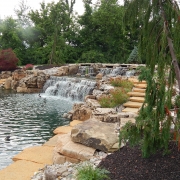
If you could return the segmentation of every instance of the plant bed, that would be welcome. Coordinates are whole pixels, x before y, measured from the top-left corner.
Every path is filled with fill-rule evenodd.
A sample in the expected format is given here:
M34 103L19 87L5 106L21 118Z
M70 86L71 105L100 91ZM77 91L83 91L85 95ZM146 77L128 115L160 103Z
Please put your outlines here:
M180 151L178 151L177 143L173 142L169 142L169 149L170 153L167 155L161 155L163 154L163 150L156 153L148 158L142 158L141 149L137 146L132 148L127 145L122 148L116 152L112 154L107 156L104 160L102 160L99 166L102 168L104 168L110 172L110 176L109 174L111 180L117 180L121 179L126 180L145 180L143 179L150 180L175 180L180 179Z

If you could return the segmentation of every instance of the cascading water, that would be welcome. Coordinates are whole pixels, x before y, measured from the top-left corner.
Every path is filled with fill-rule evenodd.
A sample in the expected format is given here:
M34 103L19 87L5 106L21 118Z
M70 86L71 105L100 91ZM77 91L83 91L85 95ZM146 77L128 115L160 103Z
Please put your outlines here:
M96 85L96 82L91 80L79 78L63 77L59 77L51 76L49 80L45 83L43 90L45 93L46 94L53 96L59 96L72 99L73 100L82 101L86 95L91 94Z
M90 76L94 76L95 75L93 67L89 66L79 66L79 68L78 73L82 75L81 76L89 75Z
M127 69L123 67L117 67L113 68L102 68L100 69L100 73L102 73L105 77L105 75L108 76L113 77L119 75L124 76L126 73Z

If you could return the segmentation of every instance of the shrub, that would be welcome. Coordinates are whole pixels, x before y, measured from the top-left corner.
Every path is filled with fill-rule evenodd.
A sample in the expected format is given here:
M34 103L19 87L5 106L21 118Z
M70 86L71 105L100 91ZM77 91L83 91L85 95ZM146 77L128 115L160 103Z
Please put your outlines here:
M99 102L102 108L111 108L115 107L124 103L128 100L129 96L127 94L127 89L119 88L115 88L117 89L112 90L109 95L104 96L99 99Z
M4 71L15 70L17 68L18 58L17 58L15 53L14 53L12 49L7 49L5 50L0 50L0 71Z
M28 64L22 69L27 70L32 70L34 66L32 64Z
M131 90L133 87L133 83L127 80L124 80L120 78L116 78L114 79L110 79L110 84L115 87L124 87L122 88L127 89Z
M88 163L84 165L79 167L77 171L76 178L78 180L98 180L109 179L107 175L110 172L104 169L98 168L94 168L90 163L89 165Z

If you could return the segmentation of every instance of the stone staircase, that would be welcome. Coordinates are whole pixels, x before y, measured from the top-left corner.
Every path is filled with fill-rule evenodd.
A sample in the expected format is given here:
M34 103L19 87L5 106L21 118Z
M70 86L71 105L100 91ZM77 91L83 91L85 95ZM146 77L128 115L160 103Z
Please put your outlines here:
M146 88L147 86L146 82L144 81L141 82L134 78L129 78L128 80L134 83L134 86L131 93L130 91L128 94L130 96L129 101L123 104L123 106L126 108L121 111L125 112L130 112L137 113L137 115L142 106L144 101Z

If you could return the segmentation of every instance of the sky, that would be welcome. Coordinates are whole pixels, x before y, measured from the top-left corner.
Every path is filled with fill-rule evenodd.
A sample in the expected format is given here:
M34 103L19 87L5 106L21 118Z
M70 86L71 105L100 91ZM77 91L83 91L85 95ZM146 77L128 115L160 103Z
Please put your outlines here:
M14 9L18 9L19 5L21 1L22 0L0 0L0 18L3 19L8 16L16 17L15 16ZM25 1L28 6L29 6L34 10L39 9L40 7L39 3L43 1L41 0L27 0ZM75 4L74 8L78 13L80 16L83 12L83 5L82 0L76 0L76 4ZM52 1L56 2L59 0L44 0L45 3L53 2Z

